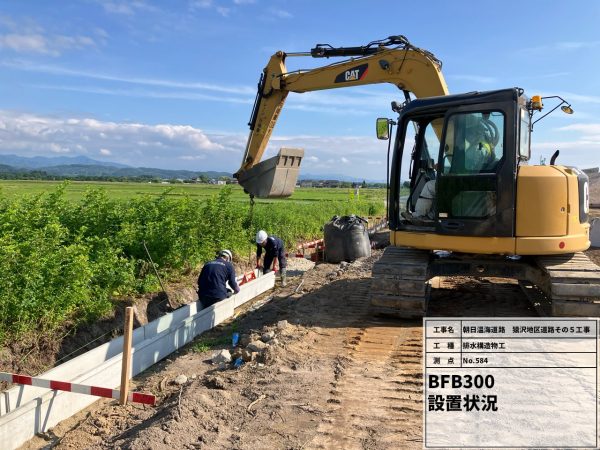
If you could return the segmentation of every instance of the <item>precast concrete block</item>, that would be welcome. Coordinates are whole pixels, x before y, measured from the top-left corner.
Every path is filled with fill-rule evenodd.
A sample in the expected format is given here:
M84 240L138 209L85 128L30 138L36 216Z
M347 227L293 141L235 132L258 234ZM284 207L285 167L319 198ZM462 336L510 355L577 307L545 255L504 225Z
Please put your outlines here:
M132 338L132 376L135 376L191 341L198 335L212 328L233 316L235 306L240 305L274 286L275 275L271 273L243 285L240 293L200 311L198 302L187 305L144 326L134 330ZM44 432L55 425L96 401L97 397L61 391L50 391L46 389L27 386L18 386L2 393L0 400L0 441L2 449L13 449L19 447L37 433ZM119 337L42 374L40 377L50 379L111 388L119 387L121 373L123 338Z

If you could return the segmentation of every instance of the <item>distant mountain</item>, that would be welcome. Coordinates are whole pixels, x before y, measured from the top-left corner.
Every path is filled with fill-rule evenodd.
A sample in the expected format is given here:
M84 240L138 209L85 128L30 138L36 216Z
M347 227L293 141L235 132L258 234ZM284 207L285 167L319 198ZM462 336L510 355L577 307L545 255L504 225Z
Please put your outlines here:
M349 182L360 183L364 180L370 183L385 183L385 180L374 180L354 177L346 175L336 174L302 174L298 175L300 180L333 180Z
M34 170L44 172L51 176L68 177L104 177L127 178L150 177L165 179L189 179L198 177L203 175L209 178L232 177L232 172L216 171L204 171L177 170L141 167L134 167L123 164L105 161L98 161L85 156L64 157L66 156L48 157L39 156L33 157L24 157L11 154L0 154L0 173L14 173ZM299 180L334 180L357 183L362 183L363 178L331 173L327 174L306 174L300 173ZM386 181L367 179L365 181L371 183L381 183Z
M67 157L63 156L53 157L42 157L44 156L26 157L19 156L12 154L0 154L0 164L7 165L17 168L32 169L65 165L91 165L122 168L132 167L127 165L113 162L98 161L85 156L79 156Z
M11 166L4 164L0 164L0 173L16 173L18 170Z
M50 175L66 177L121 177L125 178L148 177L154 177L168 179L189 179L204 175L210 178L217 178L223 176L231 176L230 172L216 172L212 171L208 172L181 170L175 170L151 168L146 168L142 167L138 168L131 167L121 168L97 165L93 165L71 164L72 165L61 165L45 167L41 167L37 170L43 171Z
M218 178L224 176L230 177L232 172L176 170L140 167L134 167L123 164L105 161L98 161L85 156L65 157L45 157L41 156L31 157L24 157L11 154L0 154L0 173L13 173L26 172L34 170L44 172L50 176L69 177L106 177L125 178L152 177L168 179L189 179L198 177L203 175L209 178Z

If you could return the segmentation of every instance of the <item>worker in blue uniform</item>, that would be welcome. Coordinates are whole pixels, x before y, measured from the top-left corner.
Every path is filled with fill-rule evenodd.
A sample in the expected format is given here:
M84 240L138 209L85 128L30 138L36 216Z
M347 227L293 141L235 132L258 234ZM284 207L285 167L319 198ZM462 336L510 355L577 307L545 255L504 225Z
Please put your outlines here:
M256 236L257 252L257 267L261 268L260 261L263 249L265 250L263 269L263 273L271 272L273 261L277 258L279 265L281 280L281 285L285 288L287 279L287 263L285 255L285 249L284 242L276 236L270 236L263 230L259 230Z
M219 252L216 259L205 264L202 269L198 279L198 295L202 308L206 308L216 303L229 297L234 293L238 293L240 289L236 281L235 270L231 262L232 258L232 252L226 249ZM227 282L231 290L228 291Z

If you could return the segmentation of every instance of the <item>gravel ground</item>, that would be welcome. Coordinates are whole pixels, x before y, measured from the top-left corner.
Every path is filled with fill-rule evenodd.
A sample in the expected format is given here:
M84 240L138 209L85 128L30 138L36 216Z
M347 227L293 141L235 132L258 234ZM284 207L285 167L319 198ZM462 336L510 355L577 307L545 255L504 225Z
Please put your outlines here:
M133 404L121 408L115 401L101 400L47 433L30 441L24 448L104 449L109 448L150 449L256 449L357 448L361 449L422 448L422 322L373 317L367 299L371 266L382 252L375 249L373 256L350 264L318 264L313 267L309 261L290 259L290 284L254 301L265 303L254 311L251 305L232 322L216 328L135 379L136 388L155 393L159 399L155 408ZM444 278L432 292L429 315L514 316L535 315L516 284L505 280L456 278ZM215 351L232 348L228 344L233 329L255 340L268 331L273 335L265 350L237 369L222 369L210 362Z

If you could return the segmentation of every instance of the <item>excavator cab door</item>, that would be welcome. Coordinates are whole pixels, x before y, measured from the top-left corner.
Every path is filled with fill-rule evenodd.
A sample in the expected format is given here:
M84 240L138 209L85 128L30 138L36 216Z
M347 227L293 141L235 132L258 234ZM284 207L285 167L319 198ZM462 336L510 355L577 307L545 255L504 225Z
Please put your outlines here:
M514 225L514 171L515 161L508 149L514 147L514 132L510 133L508 124L512 124L512 111L501 104L481 104L450 109L446 113L444 120L444 129L438 159L439 170L436 185L436 233L465 236L512 236Z

